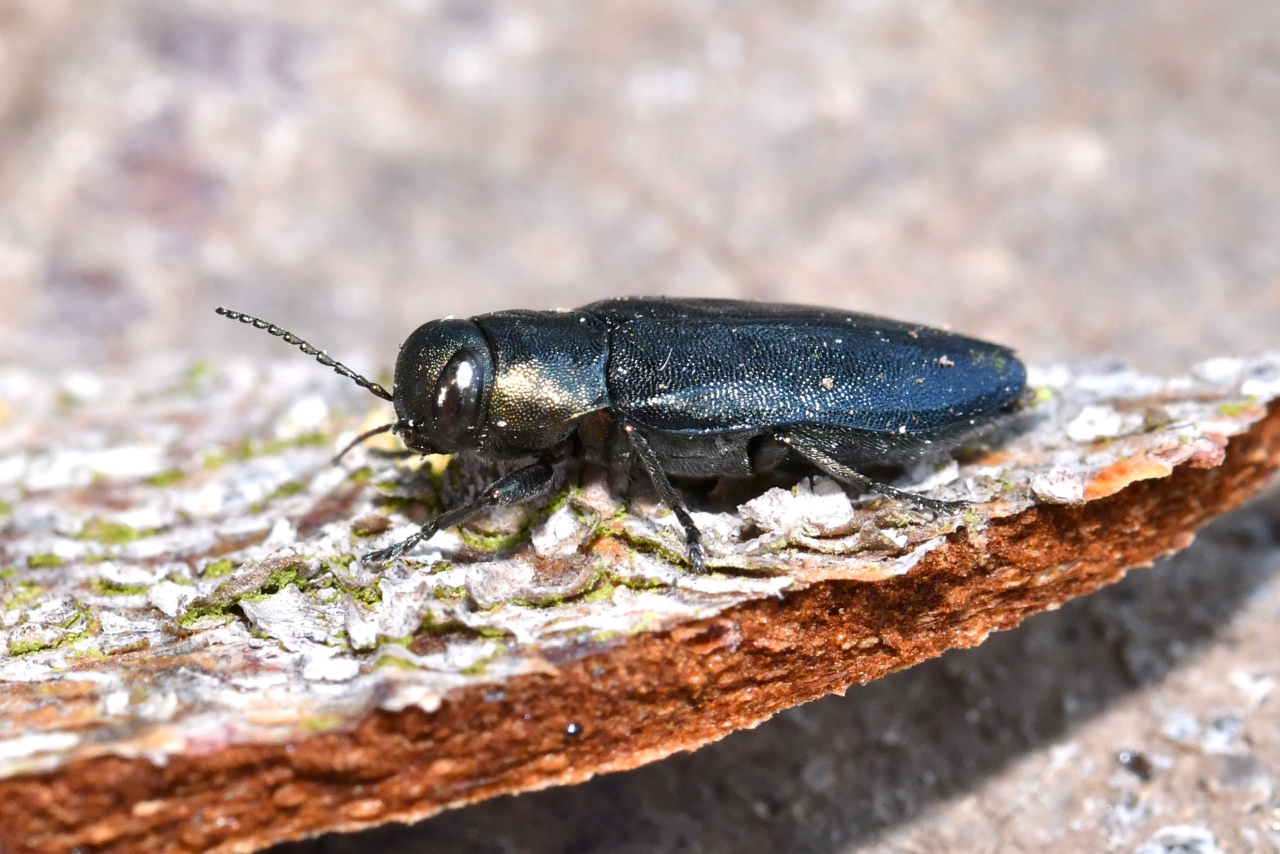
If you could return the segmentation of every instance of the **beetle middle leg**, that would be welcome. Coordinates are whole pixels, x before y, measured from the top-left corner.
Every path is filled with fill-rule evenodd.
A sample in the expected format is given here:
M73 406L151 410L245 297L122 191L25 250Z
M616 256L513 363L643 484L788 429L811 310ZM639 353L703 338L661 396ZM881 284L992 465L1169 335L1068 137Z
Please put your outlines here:
M635 426L624 421L621 428L627 437L633 452L640 462L663 502L673 511L685 532L689 559L694 571L701 573L705 568L705 551L701 542L701 535L681 497L660 466L657 457L648 441Z
M905 491L879 482L832 457L819 439L802 428L794 428L774 434L775 440L795 450L799 455L833 478L885 496L891 497L920 508L943 512L963 510L969 506L969 502L940 500Z
M431 538L440 530L461 524L478 512L488 507L518 504L533 500L547 491L553 482L555 469L550 459L543 459L510 473L486 487L477 499L467 504L444 512L421 527L419 531L399 543L364 555L362 561L385 563L400 556L420 543Z

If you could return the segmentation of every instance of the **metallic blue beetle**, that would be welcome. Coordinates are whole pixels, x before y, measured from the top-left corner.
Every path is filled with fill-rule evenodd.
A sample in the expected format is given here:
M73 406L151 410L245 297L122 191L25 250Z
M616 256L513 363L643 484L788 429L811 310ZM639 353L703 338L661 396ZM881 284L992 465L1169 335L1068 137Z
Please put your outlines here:
M576 455L606 465L615 484L639 465L683 526L692 567L701 571L705 559L699 532L668 476L746 475L805 462L841 481L938 511L965 506L901 491L867 477L866 470L909 463L932 451L949 449L1017 403L1025 387L1025 368L1009 348L937 329L833 309L725 300L635 298L606 300L567 312L510 311L427 322L401 345L391 394L285 330L253 317L219 307L218 313L276 334L395 406L397 420L356 439L391 431L416 453L449 453L470 449L488 458L534 458L533 462L490 484L475 501L443 513L406 540L364 557L379 562L394 559L441 529L461 523L484 507L525 503L550 488L556 461Z

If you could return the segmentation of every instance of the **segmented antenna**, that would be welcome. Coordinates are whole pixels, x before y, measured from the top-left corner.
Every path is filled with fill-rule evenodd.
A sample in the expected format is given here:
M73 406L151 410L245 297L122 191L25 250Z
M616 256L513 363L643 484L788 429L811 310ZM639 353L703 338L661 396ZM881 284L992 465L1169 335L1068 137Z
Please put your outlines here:
M228 309L219 306L216 313L234 320L251 325L296 346L306 354L314 356L319 363L331 368L340 375L352 380L359 386L368 390L384 400L393 401L392 395L379 384L369 380L328 356L325 352L319 350L312 345L280 327L258 318Z

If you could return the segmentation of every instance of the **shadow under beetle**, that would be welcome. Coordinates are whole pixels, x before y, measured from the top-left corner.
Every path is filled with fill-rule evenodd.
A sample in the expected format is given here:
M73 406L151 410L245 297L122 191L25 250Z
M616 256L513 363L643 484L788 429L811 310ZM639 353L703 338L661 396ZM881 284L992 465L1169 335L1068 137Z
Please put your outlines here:
M814 307L707 299L624 298L600 301L572 311L504 311L463 319L446 318L422 324L399 348L392 394L276 325L220 307L218 313L277 335L395 406L397 421L362 434L352 445L388 430L416 453L452 453L470 449L487 458L534 458L534 462L495 481L472 502L445 512L403 541L364 556L364 561L391 561L444 528L460 524L485 507L530 501L550 488L557 460L581 456L607 466L613 484L624 482L637 464L684 528L690 562L701 572L705 556L697 527L668 476L742 476L799 462L809 464L838 480L933 510L955 510L967 505L904 492L867 477L867 469L908 464L933 451L949 449L1017 403L1025 384L1025 369L1009 348L952 333L868 315Z

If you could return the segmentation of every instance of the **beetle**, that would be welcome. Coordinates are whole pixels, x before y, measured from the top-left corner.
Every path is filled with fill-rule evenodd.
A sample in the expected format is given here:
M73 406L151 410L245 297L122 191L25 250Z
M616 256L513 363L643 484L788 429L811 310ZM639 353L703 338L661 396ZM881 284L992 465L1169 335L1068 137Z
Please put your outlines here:
M443 512L407 539L362 557L373 562L392 561L442 529L460 524L484 508L528 502L551 488L555 463L572 456L605 464L616 486L638 466L682 525L692 568L701 572L706 561L700 533L669 476L742 476L801 463L845 483L936 511L955 511L968 505L905 492L871 478L867 471L909 464L934 451L948 451L1016 405L1025 388L1025 367L1007 347L924 326L835 309L718 299L616 298L565 311L516 310L430 321L417 328L399 348L391 393L289 332L256 317L219 307L216 313L274 334L395 406L396 420L359 436L347 449L377 434L392 431L411 452L448 454L468 450L490 459L534 459L491 484L472 502Z

